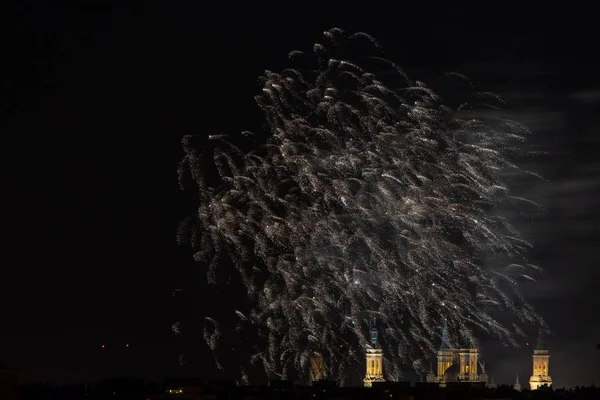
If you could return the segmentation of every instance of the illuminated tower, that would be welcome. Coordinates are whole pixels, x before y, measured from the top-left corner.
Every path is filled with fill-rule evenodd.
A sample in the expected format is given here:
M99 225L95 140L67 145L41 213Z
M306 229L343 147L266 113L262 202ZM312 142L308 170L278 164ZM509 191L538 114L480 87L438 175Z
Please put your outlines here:
M454 363L454 356L455 352L451 348L449 344L449 335L447 326L444 326L442 334L442 342L440 348L437 353L437 381L443 384L445 384L446 379L445 378L446 373Z
M549 374L549 360L550 356L543 339L543 331L540 329L538 336L538 340L536 348L534 349L533 360L533 373L529 380L530 388L531 390L535 390L542 386L547 385L549 388L552 384L552 380Z
M384 382L385 380L383 376L383 352L378 343L378 331L374 324L371 329L371 341L370 345L367 345L366 354L366 374L363 380L365 387L371 387L373 382Z
M315 351L310 359L310 375L309 380L310 378L309 385L316 381L325 380L324 367L324 361L321 353Z
M479 382L478 369L478 349L458 349L459 357L459 362L460 368L459 377L459 381L474 382Z

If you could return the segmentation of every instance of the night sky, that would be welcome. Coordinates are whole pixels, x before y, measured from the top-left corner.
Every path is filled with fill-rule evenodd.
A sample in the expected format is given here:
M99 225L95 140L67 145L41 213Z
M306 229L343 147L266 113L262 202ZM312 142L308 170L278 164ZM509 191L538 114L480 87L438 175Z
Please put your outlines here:
M180 143L183 134L233 133L260 129L263 119L253 99L258 90L257 77L266 69L278 71L288 66L287 53L296 49L309 50L327 28L369 32L382 43L386 56L427 82L449 70L468 75L478 87L504 96L515 118L533 129L532 145L548 154L527 161L526 166L548 179L518 190L545 207L522 232L536 246L530 257L547 271L539 285L526 289L527 295L552 327L554 336L547 339L551 354L551 374L557 387L591 383L600 361L596 345L600 340L599 252L600 138L600 85L595 28L597 18L591 9L512 8L459 6L413 8L406 2L333 2L326 6L302 2L255 6L254 2L187 3L147 2L29 0L4 9L0 110L4 157L4 239L0 294L0 360L20 369L23 381L72 382L128 373L156 380L168 375L219 377L199 335L182 341L172 337L171 324L181 318L191 321L230 310L235 298L214 298L201 282L202 270L192 262L191 250L177 245L175 236L178 222L196 209L194 192L180 192L175 171L182 154ZM487 366L497 382L513 382L517 371L524 384L531 373L531 348L502 348L497 342L483 339ZM194 361L181 369L177 358L183 349L195 355ZM186 297L173 296L174 288L194 288Z

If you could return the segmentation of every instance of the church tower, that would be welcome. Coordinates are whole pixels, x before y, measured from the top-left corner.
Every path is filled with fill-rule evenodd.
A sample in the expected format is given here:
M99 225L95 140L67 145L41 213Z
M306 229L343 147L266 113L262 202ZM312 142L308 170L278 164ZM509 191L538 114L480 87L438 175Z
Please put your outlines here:
M454 363L455 356L455 352L450 348L449 341L449 334L448 330L447 325L443 327L442 336L442 342L440 348L437 353L437 375L436 380L441 383L444 383L445 379L444 378L446 373Z
M549 374L549 360L550 356L543 339L543 331L540 329L538 336L538 340L533 356L533 373L529 380L530 388L531 390L535 390L542 386L547 385L549 388L552 384L552 380Z
M314 382L323 380L325 379L324 366L324 362L322 354L320 352L314 351L310 359L309 384L310 386Z
M464 382L479 382L478 367L478 349L459 349L458 352L460 358L459 359L460 370L459 375L459 381Z
M366 353L366 374L363 380L365 387L372 387L372 382L384 382L385 380L383 376L383 352L378 342L378 332L374 322L374 323L371 329L371 336L370 345L367 346Z

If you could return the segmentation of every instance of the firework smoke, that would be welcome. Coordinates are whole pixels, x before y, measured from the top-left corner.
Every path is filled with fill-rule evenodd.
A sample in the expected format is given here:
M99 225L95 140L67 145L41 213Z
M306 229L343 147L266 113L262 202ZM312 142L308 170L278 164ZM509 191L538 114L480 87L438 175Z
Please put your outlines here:
M252 360L263 364L269 377L289 378L305 375L314 350L323 354L328 377L344 382L350 371L361 371L369 322L377 317L386 359L387 374L398 377L400 365L422 366L439 343L440 327L447 323L455 335L454 342L475 346L475 334L489 334L511 344L524 325L544 323L518 292L519 276L532 279L524 256L529 246L502 215L501 209L517 205L522 200L511 196L505 177L507 172L520 171L507 157L520 147L528 132L523 126L466 103L453 108L422 83L411 81L396 65L377 56L350 62L337 55L355 41L376 42L363 32L349 36L337 28L326 32L323 43L315 45L316 70L304 73L291 68L280 73L266 72L261 80L262 92L255 99L267 119L268 135L264 143L250 151L241 150L237 137L211 135L212 152L201 150L190 135L183 140L185 152L179 171L181 180L191 177L199 187L200 204L197 214L182 223L178 239L193 246L196 260L208 264L208 279L215 283L223 257L231 258L247 291L251 312L237 312L241 329L253 330L261 337ZM203 336L212 349L218 346L220 329L217 320L209 319ZM206 158L211 156L220 176L220 183L210 186L205 179ZM498 102L493 95L472 92L472 98ZM289 58L305 60L311 55L293 51ZM381 73L362 64L376 64Z

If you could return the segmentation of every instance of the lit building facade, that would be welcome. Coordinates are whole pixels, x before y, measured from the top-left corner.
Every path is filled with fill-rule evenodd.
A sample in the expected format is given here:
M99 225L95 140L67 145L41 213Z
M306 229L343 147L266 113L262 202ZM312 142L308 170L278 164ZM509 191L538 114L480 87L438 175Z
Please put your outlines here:
M437 375L430 371L426 379L428 383L438 383L442 386L449 382L487 382L487 375L481 376L478 373L478 360L479 354L477 349L459 348L460 349L452 348L449 344L448 329L444 327L442 338L442 343L440 348L437 353Z

